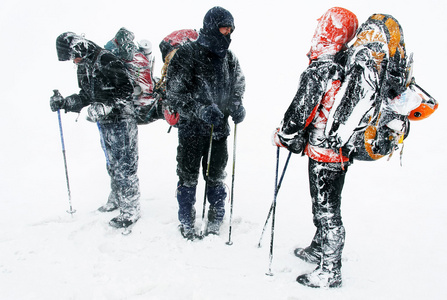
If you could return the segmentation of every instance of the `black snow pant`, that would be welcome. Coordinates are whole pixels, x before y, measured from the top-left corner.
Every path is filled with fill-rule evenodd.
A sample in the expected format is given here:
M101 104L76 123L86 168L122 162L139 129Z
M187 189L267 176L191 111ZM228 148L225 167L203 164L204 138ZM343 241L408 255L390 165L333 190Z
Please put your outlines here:
M126 214L129 217L138 217L140 214L140 204L139 200L140 196L139 183L139 179L137 175L138 163L138 129L136 121L131 119L125 119L111 122L109 121L100 121L99 126L102 146L106 156L107 166L107 170L111 180L111 191L108 201L118 205L122 214Z
M179 137L179 144L177 150L177 173L179 180L177 191L177 198L179 206L178 216L181 223L186 226L192 227L194 223L195 213L194 205L196 200L196 187L198 182L200 167L202 167L203 176L207 183L207 199L210 204L209 213L209 217L217 222L222 221L225 213L225 204L226 192L224 182L226 175L225 169L227 164L228 158L227 143L226 138L217 140L213 140L210 161L208 178L206 175L207 168L208 152L210 144L210 137Z
M321 266L328 271L341 268L341 260L345 237L345 231L342 220L341 213L341 195L348 166L344 165L344 171L340 163L324 163L309 159L309 165L308 169L309 175L310 192L312 199L312 204L313 222L317 229L314 237L311 246L316 252L321 254Z

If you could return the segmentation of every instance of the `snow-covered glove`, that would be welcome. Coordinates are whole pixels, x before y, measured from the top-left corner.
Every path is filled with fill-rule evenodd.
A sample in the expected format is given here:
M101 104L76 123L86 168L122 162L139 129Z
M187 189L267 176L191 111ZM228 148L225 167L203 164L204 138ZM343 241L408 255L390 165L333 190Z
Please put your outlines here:
M272 138L272 143L274 146L286 148L281 142L280 138L279 138L278 134L280 130L280 128L276 128L273 133Z
M112 107L104 105L104 104L99 102L95 102L90 105L87 112L88 114L88 119L91 121L96 122L102 120L112 111Z
M57 111L63 108L65 103L65 100L58 90L53 90L54 95L50 97L50 107L53 112Z
M206 122L206 123L214 125L219 125L220 121L224 116L224 115L220 110L216 104L214 104L207 106L203 106L199 109L199 113L198 114L199 118Z
M61 107L65 109L65 112L75 112L79 113L82 109L84 106L81 98L78 94L74 94L65 98L65 102L63 107Z
M272 139L273 146L274 145L279 147L283 147L294 153L299 154L303 151L306 144L306 140L304 134L304 132L298 132L294 134L287 135L282 132L281 132L279 128L277 128L273 134Z
M330 136L327 138L329 145L332 148L330 149L336 150L338 151L344 144L341 139L341 137L336 134L331 136Z
M246 114L246 111L244 107L245 106L239 105L237 109L230 113L230 115L235 124L241 123L244 119Z

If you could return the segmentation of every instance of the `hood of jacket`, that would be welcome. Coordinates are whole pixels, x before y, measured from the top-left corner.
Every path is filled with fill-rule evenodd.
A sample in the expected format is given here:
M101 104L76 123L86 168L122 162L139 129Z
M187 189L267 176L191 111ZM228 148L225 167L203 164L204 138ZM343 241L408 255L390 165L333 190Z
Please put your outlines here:
M57 37L56 42L56 48L59 61L64 61L71 60L75 58L81 58L85 59L94 54L99 48L99 46L83 37L72 32L65 32Z
M346 48L347 43L349 43L355 35L358 25L358 20L355 14L348 10L340 7L334 7L330 9L318 19L318 24L311 42L311 48L308 54L310 60L314 60L323 55L334 55L338 52Z
M200 31L199 36L197 42L221 58L225 57L227 51L230 45L231 41L231 35L224 36L219 30L219 28L224 27L232 27L232 32L234 29L234 19L231 13L227 10L221 7L216 6L209 10L205 16L203 22L203 27Z

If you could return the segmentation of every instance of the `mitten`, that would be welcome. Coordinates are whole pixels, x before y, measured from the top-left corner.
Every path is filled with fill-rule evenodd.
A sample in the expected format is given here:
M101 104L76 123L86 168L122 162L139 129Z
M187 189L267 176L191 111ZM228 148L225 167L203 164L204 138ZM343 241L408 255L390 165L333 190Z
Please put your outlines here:
M206 106L202 106L199 110L199 118L206 122L206 123L214 125L218 125L220 121L224 116L224 115L219 109L216 104L211 104L213 105Z
M244 106L240 105L238 108L231 113L230 114L235 124L241 123L244 120L246 113Z
M65 110L65 112L75 112L79 113L82 109L84 106L81 98L78 94L74 94L65 98L64 106L63 107Z

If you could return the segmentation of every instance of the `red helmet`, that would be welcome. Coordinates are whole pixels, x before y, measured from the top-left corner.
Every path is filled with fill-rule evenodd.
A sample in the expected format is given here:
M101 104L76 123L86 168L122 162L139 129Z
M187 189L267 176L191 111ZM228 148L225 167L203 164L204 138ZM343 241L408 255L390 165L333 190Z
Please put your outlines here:
M308 55L311 60L315 59L324 54L334 54L343 49L349 41L351 41L355 34L358 27L358 20L355 14L348 10L340 7L334 7L330 9L318 19L318 24L312 39L311 49Z

